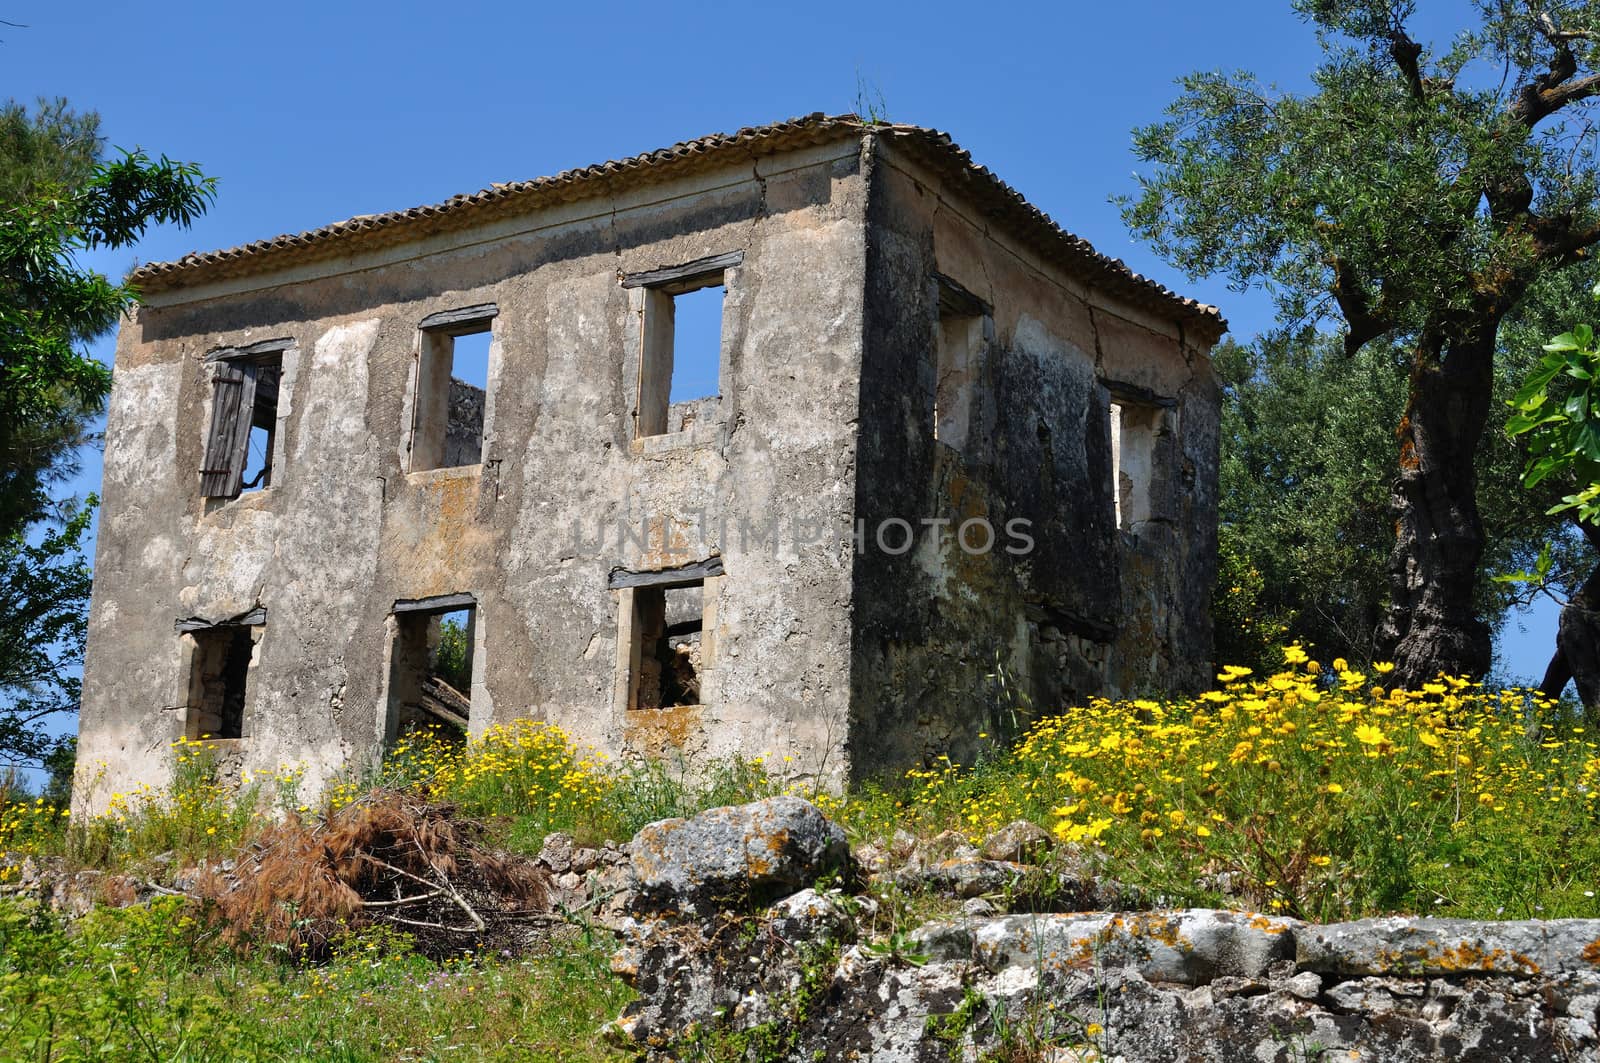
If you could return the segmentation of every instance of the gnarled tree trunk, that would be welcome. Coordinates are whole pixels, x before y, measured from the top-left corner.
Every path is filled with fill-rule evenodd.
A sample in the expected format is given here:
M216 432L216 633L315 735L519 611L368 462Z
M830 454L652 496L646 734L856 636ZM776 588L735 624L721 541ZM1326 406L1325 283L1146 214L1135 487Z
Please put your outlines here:
M1414 687L1443 673L1481 677L1491 665L1491 629L1475 612L1474 590L1486 540L1476 501L1476 452L1487 417L1491 394L1496 320L1448 343L1424 335L1416 350L1407 413L1399 428L1400 470L1391 494L1398 540L1389 565L1393 602L1379 638L1380 651L1394 660L1396 683Z
M1569 681L1574 681L1588 720L1600 722L1600 565L1597 565L1580 588L1564 606L1560 616L1557 637L1557 648L1540 686L1541 692L1552 698L1559 697ZM1583 522L1577 524L1591 545L1600 551L1600 529Z

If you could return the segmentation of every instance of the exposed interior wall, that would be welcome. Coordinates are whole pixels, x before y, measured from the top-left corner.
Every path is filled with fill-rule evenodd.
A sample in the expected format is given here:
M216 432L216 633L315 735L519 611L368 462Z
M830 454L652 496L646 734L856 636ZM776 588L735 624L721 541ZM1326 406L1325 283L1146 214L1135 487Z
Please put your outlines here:
M970 763L982 732L999 736L1020 722L1092 694L1194 689L1209 669L1209 598L1215 551L1215 387L1205 347L1170 324L1091 291L991 229L955 192L891 147L879 144L870 169L866 334L856 503L869 539L855 566L852 750L858 775L890 771L945 755ZM1112 391L1125 403L1145 398L1161 415L1144 420L1142 406L1123 422L1128 521L1120 528L1113 488ZM873 541L875 528L898 518L915 525L915 548L897 554ZM1019 519L1031 544L1007 534ZM992 548L981 550L984 525L996 535Z
M187 678L187 692L184 734L190 740L214 739L228 740L245 738L250 726L249 697L256 661L255 650L263 633L263 626L221 625L180 635L180 655Z
M390 639L386 686L383 695L385 710L384 742L392 743L415 731L424 730L449 743L464 741L472 727L473 674L477 666L478 637L475 605L397 610L387 619ZM455 673L444 658L445 624L455 624L465 643L464 674Z
M108 422L105 484L81 724L79 795L90 810L140 782L165 783L187 713L177 616L229 617L263 604L274 618L258 644L247 712L254 721L237 759L248 771L305 764L308 794L342 770L373 762L386 740L394 602L465 591L475 597L479 626L470 699L474 730L522 715L561 723L578 738L616 753L639 748L700 762L736 752L792 755L799 770L837 776L844 764L856 401L865 252L859 139L824 144L441 237L405 255L344 262L324 276L161 293L121 329ZM636 438L642 315L621 276L737 250L744 259L726 272L720 394L672 410L680 429L656 439ZM718 663L702 671L698 702L650 712L618 707L623 594L607 586L611 571L665 568L720 557L726 572L704 588ZM200 499L196 486L211 398L205 353L268 336L286 336L271 487L231 499ZM498 306L477 462L413 472L407 451L418 412L419 321L478 303ZM478 400L452 387L451 406Z
M481 459L483 432L483 420L486 395L485 390L453 378L449 383L449 413L445 431L441 466L456 467L478 463Z

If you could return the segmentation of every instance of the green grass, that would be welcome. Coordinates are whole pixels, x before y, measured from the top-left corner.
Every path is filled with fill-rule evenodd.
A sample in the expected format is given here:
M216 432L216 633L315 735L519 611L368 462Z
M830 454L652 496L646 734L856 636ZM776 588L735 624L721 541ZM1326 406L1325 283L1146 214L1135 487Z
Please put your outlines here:
M186 1063L214 1060L599 1060L627 1058L604 1045L597 1031L617 1015L631 993L609 973L610 938L573 932L526 958L466 955L439 965L409 951L402 936L377 930L348 938L325 966L303 966L269 954L246 954L224 947L192 906L165 897L145 906L96 910L70 928L28 902L0 901L0 1061L141 1060Z

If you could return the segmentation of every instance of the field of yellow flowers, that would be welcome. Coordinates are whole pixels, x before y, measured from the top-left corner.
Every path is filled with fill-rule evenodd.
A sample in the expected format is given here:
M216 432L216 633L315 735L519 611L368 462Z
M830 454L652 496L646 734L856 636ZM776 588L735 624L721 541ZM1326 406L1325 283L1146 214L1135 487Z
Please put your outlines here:
M1018 818L1038 821L1064 842L1093 847L1103 855L1107 874L1166 904L1242 904L1326 921L1397 910L1487 918L1600 916L1600 751L1589 729L1531 691L1486 689L1463 680L1442 678L1418 691L1389 690L1383 679L1393 666L1378 664L1367 675L1338 660L1325 670L1299 646L1290 646L1282 672L1262 678L1235 666L1218 675L1218 688L1192 701L1101 700L1037 722L1012 748L999 750L968 771L947 762L912 773L910 791L856 796L837 811L861 833L913 822L923 831L953 826L975 837Z

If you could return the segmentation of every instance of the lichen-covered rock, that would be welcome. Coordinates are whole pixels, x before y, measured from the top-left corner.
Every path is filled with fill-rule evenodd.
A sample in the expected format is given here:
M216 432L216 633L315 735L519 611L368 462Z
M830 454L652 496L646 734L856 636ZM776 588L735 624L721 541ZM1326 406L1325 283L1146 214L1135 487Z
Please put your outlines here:
M724 1054L743 1059L930 1063L952 1059L1011 1058L1019 1045L1051 1063L1220 1063L1340 1059L1365 1063L1428 1063L1456 1059L1520 1063L1600 1063L1600 920L1500 923L1400 918L1317 926L1285 918L1221 910L995 914L989 901L969 900L960 916L908 929L881 918L873 899L800 888L846 852L842 836L805 802L778 799L650 826L632 845L632 875L657 906L639 906L620 926L623 944L613 966L638 993L612 1033L651 1060L688 1059ZM907 865L880 878L937 885L950 894L1012 893L1021 878L1053 881L1068 864L1091 876L1093 866L1058 848L1046 868L985 859L953 833L913 852L895 842ZM764 890L791 893L766 910L702 904L706 898L753 897Z
M783 940L792 944L802 943L831 943L841 941L853 936L853 921L846 909L846 901L837 896L808 888L781 900L770 910L771 927Z
M742 805L712 809L690 819L671 819L649 824L638 833L631 844L631 862L638 889L636 902L646 908L691 909L710 904L771 900L807 887L828 872L846 870L850 851L843 831L806 800L790 796L782 796Z
M1487 922L1406 917L1389 917L1310 927L1298 937L1298 963L1304 969L1349 976L1372 974L1405 974L1415 976L1480 974L1502 974L1524 977L1574 970L1593 971L1600 966L1600 919L1574 919L1516 922Z
M1525 969L1432 977L1396 970L1348 977L1326 976L1295 965L1296 939L1329 930L1291 920L1220 911L1012 916L931 922L904 935L898 943L864 942L839 952L840 932L823 907L846 910L810 890L743 924L729 912L710 922L636 921L626 931L619 967L641 995L616 1029L655 1059L694 1058L689 1029L763 1047L752 1059L917 1062L977 1057L1020 1043L1037 1046L1042 1054L1029 1058L1117 1060L1119 1063L1362 1060L1364 1063L1433 1063L1464 1058L1508 1063L1600 1063L1600 969L1532 974ZM1570 927L1557 927L1548 957L1553 972L1585 965L1582 946ZM1540 924L1455 924L1454 933L1498 940L1552 933ZM814 918L821 933L811 942L784 936ZM1367 966L1382 967L1387 938L1372 938ZM1360 947L1343 935L1351 963Z
M868 875L880 874L888 870L893 856L881 846L868 843L856 847L852 852L852 859L861 872Z
M917 842L914 851L906 858L906 866L913 869L931 866L951 860L967 860L980 858L979 851L966 836L956 830L946 830L930 838Z
M577 870L573 867L574 844L570 835L557 831L546 835L536 861L552 872L558 875Z
M994 971L1031 962L1046 971L1062 971L1102 966L1132 967L1149 980L1197 986L1223 976L1254 978L1265 974L1274 963L1293 960L1296 920L1204 909L1162 913L1095 913L1064 915L1018 915L984 921L974 933L973 955L977 962Z
M936 893L962 900L984 897L1011 911L1097 911L1137 905L1136 900L1119 883L1100 877L1097 859L1073 846L1045 852L1029 841L1030 833L1013 824L1004 840L991 835L986 841L986 853L1009 852L1027 857L1030 862L1019 862L983 855L954 832L947 832L916 850L899 868L889 869L887 859L861 865L863 870L873 871L872 881L892 883L904 890ZM880 851L872 849L868 855L876 857Z
M599 850L600 859L584 876L589 905L595 921L600 925L616 931L629 919L634 899L636 882L628 860L614 849Z
M11 870L10 880L0 887L0 896L13 896L32 899L47 908L70 918L80 917L96 906L122 907L147 901L159 891L146 880L125 874L109 873L97 870L71 870L59 859L9 856L0 862L0 866Z
M889 843L889 853L895 860L904 861L909 859L918 847L918 841L914 835L903 829L896 829Z
M903 871L895 879L904 888L922 888L964 899L1003 892L1021 885L1030 869L1019 864L967 856L953 858Z

